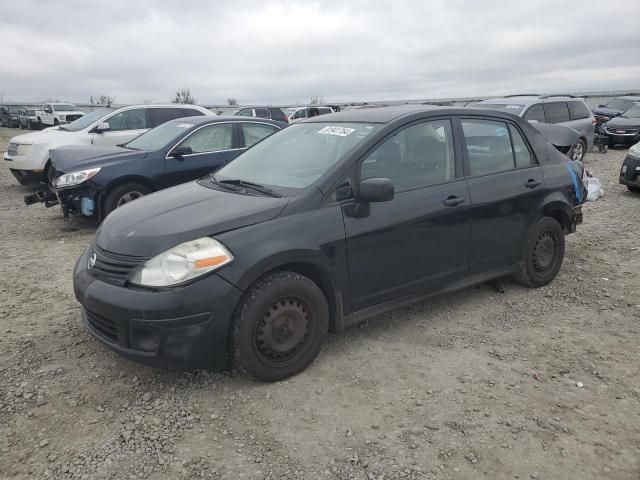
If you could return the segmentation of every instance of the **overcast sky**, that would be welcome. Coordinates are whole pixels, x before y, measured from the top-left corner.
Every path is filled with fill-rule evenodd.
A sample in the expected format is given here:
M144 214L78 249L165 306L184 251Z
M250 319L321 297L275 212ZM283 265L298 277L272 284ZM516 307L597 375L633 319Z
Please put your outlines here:
M547 92L640 89L640 0L560 2L556 1L364 0L282 1L278 0L180 1L0 0L0 93L6 101L55 99L84 102L92 95L113 95L118 103L169 100L177 88L189 87L199 103L224 103L231 96L243 103L306 103L313 94L329 102L457 97L525 92Z

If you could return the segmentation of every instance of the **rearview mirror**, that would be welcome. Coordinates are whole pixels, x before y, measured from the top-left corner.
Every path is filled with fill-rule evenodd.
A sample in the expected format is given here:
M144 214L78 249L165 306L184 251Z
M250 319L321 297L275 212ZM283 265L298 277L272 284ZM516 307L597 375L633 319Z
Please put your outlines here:
M386 178L368 178L360 182L358 194L358 200L362 202L383 202L392 200L394 197L394 186L390 179Z
M192 148L188 146L179 146L172 150L169 156L175 158L181 158L186 155L189 155L193 153Z
M95 129L94 128L95 133L102 133L110 130L110 126L108 122L103 122L99 124L98 125Z

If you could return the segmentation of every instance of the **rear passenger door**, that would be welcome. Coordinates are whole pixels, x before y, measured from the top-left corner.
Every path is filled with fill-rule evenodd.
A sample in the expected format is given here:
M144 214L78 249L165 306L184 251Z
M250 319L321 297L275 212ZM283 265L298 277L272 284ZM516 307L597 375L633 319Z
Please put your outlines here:
M477 274L516 264L522 259L527 230L532 221L538 214L538 208L545 194L543 173L524 135L516 125L503 119L481 118L461 118L460 123L463 139L464 167L470 194L471 206L471 233L469 251L469 274Z
M470 226L469 219L469 196L466 183L461 174L461 163L454 147L452 123L449 117L413 123L390 135L358 163L358 181L368 178L388 178L394 183L395 197L391 201L376 203L346 203L343 208L347 244L351 309L357 310L400 297L438 288L460 277L466 265Z
M195 130L176 145L174 149L181 146L191 148L192 153L178 158L171 157L171 150L165 160L165 172L160 182L163 188L197 179L202 177L216 170L229 161L237 156L240 151L239 147L237 122L228 122L224 123L214 123L203 126Z

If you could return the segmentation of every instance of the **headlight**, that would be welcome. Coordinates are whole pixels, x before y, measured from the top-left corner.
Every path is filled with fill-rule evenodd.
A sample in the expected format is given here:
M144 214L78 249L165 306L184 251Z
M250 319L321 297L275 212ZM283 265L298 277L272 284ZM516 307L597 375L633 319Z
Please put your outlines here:
M640 158L640 143L637 143L630 148L628 152L629 155L635 158Z
M77 185L91 178L97 174L100 170L100 168L91 169L68 173L69 174L64 174L54 179L53 184L56 187L65 187Z
M204 237L199 239L183 243L150 259L134 272L129 281L134 284L152 287L159 287L176 285L213 271L233 261L234 257L220 242L208 237Z
M7 153L14 156L18 156L27 155L30 149L31 145L32 144L30 144L9 143L7 150Z

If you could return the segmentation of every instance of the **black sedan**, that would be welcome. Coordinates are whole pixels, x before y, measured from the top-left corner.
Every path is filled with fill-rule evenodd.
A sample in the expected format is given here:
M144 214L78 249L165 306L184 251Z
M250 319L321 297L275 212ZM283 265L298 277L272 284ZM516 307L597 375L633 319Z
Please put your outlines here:
M628 109L619 116L612 119L601 126L601 134L605 135L608 139L609 145L613 146L618 145L630 146L640 142L640 105Z
M67 147L51 150L50 155L54 171L50 192L44 191L25 197L26 204L42 201L48 206L60 203L64 216L70 213L86 216L97 216L100 220L118 207L152 192L202 177L234 159L247 148L284 127L284 123L263 119L248 119L236 117L217 117L200 116L177 119L167 122L118 147Z
M592 111L596 120L596 125L597 127L620 115L629 109L637 105L640 105L640 97L634 96L624 96L611 99L606 104L602 104L597 108Z
M527 286L539 287L552 281L562 266L566 234L573 232L582 219L581 206L587 196L582 181L583 166L558 151L529 122L507 113L469 109L415 106L389 107L324 115L295 124L263 140L211 176L149 196L111 212L74 268L74 289L86 327L98 340L127 357L156 366L185 369L220 369L230 365L261 380L279 380L304 370L318 354L327 330L339 331L364 319L432 295L511 275Z

